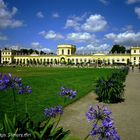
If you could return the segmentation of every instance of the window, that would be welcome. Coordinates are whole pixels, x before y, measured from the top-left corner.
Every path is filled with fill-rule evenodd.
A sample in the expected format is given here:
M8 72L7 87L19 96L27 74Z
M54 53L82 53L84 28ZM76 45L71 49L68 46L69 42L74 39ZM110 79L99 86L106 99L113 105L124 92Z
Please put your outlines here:
M70 54L70 50L68 50L68 54Z
M10 58L7 59L10 60Z
M122 61L125 61L124 57L123 59L122 57Z
M134 50L134 53L136 53L136 50Z
M62 48L62 54L64 54L64 50Z
M136 60L136 57L134 57L134 60Z

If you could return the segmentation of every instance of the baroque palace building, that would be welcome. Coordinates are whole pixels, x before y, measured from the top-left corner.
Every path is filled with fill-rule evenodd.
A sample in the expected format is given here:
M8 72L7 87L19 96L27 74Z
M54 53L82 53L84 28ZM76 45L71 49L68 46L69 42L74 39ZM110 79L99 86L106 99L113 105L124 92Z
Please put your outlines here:
M74 45L68 44L64 44L62 45L58 45L57 48L57 55L47 55L49 54L44 55L36 54L35 52L29 55L21 55L14 53L14 51L10 49L8 50L2 50L1 53L1 62L2 64L6 63L11 64L11 63L20 64L38 64L36 63L45 64L52 64L69 63L74 64L85 63L94 64L92 63L101 64L111 64L118 63L127 64L138 65L140 62L140 47L131 47L130 49L130 53L118 54L113 54L107 53L109 54L102 53L98 53L87 55L77 55L76 52L76 46Z

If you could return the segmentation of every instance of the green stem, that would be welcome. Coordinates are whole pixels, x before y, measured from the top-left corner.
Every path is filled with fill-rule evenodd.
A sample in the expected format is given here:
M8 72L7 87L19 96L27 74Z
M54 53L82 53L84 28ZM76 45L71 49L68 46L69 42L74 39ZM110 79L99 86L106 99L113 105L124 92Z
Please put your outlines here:
M64 99L64 105L62 106L66 106L65 105L67 98L66 96Z
M59 118L54 128L54 131L56 129L61 119L61 115L62 116L60 113Z
M17 117L17 108L16 101L16 97L14 87L13 89L13 96L14 106L14 110Z
M89 133L84 139L85 140L87 140L90 135ZM95 126L96 124L97 126L97 124L99 120L96 120ZM95 122L94 120L93 124ZM93 128L92 130L94 130Z
M85 140L87 140L90 135L89 133L84 139Z
M25 113L28 114L28 112L27 101L25 99Z

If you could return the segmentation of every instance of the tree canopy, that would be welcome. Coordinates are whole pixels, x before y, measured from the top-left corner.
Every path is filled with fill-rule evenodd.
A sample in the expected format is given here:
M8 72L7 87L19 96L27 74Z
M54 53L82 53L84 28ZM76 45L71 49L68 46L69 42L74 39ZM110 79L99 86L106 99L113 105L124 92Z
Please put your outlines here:
M112 49L111 49L110 53L125 53L126 52L126 48L123 46L117 45L113 45Z

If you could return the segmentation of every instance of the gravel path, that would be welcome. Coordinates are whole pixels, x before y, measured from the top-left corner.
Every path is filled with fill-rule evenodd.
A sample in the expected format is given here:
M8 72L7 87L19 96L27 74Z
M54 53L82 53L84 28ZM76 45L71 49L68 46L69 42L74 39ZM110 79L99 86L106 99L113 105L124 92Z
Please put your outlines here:
M112 112L113 117L115 121L116 127L118 128L118 132L121 138L121 140L140 140L140 92L140 74L137 69L133 72L130 71L126 79L125 101L121 103L108 105L107 103L106 105ZM90 125L86 120L85 113L90 105L95 105L99 103L96 99L96 95L92 92L91 93L65 108L65 111L60 123L60 125L64 126L64 128L72 130L71 131L71 136L73 136L81 139L81 140L86 136L90 129Z

